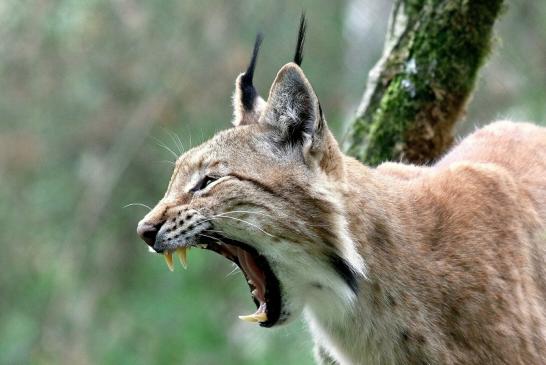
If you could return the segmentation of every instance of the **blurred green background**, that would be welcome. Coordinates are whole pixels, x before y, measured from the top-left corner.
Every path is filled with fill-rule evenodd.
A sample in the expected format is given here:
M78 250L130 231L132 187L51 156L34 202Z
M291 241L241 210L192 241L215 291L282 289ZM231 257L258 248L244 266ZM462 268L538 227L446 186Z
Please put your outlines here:
M0 5L0 263L0 364L312 364L312 343L302 320L271 331L240 322L236 317L254 308L241 273L231 274L232 265L211 252L193 251L189 253L189 271L168 272L162 257L148 254L144 243L137 238L134 228L147 209L133 203L152 205L162 196L172 170L177 134L186 148L210 137L216 131L229 127L231 112L230 99L235 78L246 66L256 31L264 31L265 37L255 83L265 97L277 70L292 57L300 12L306 9L309 25L303 68L313 84L332 128L341 140L345 124L358 106L368 71L380 55L391 3L385 0L317 1L47 0L1 0ZM546 1L511 1L497 28L498 40L490 61L484 70L465 122L459 126L461 133L497 118L546 121Z

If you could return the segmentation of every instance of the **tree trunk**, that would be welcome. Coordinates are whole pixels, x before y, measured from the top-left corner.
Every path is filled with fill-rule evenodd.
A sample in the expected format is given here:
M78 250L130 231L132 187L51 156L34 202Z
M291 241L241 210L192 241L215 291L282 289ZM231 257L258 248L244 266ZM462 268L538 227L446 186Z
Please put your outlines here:
M430 162L442 154L452 143L452 127L463 113L475 84L477 74L491 48L493 26L502 9L503 0L395 0L382 58L371 71L364 96L356 116L350 125L346 149L349 154L370 165L375 165L388 160L399 160L419 164Z

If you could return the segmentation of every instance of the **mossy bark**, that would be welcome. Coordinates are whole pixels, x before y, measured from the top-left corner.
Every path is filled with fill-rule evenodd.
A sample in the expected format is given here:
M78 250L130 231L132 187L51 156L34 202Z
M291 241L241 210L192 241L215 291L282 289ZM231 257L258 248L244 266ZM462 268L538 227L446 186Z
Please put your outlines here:
M491 48L493 26L503 7L503 0L397 0L392 11L383 57L370 73L367 87L357 115L350 126L346 148L348 153L366 164L375 165L388 160L399 160L415 163L427 163L441 155L452 143L452 128L463 112L474 87L477 74Z

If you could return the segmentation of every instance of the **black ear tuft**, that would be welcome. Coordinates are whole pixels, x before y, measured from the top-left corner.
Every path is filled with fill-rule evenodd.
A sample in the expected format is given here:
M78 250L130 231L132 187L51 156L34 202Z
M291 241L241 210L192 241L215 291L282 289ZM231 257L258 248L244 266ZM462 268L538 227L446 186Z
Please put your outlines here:
M235 91L233 96L234 118L232 122L234 126L248 125L249 124L256 123L259 119L266 103L259 95L253 84L253 78L259 52L263 37L261 33L258 33L256 37L251 59L246 71L238 76L235 83Z
M296 63L300 67L303 59L303 50L305 39L306 25L307 27L306 21L305 12L302 12L300 19L300 24L296 49L294 57L294 63Z
M251 59L246 71L242 76L240 80L241 94L241 102L245 110L249 111L253 109L254 101L258 94L253 84L253 77L257 59L259 51L263 38L262 33L258 33L256 38L252 55Z

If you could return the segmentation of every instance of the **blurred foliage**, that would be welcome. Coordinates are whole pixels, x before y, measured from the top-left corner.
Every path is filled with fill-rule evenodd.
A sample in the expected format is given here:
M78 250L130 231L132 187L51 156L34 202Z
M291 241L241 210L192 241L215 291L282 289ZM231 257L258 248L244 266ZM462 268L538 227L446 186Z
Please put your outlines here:
M147 210L134 202L152 205L161 197L170 176L174 156L165 149L177 151L177 134L185 148L208 138L217 130L228 127L231 117L230 98L235 77L246 67L256 30L266 33L255 82L265 97L277 70L292 57L300 11L305 8L310 22L303 67L317 92L333 130L341 137L343 120L356 108L368 70L380 54L390 3L379 0L345 1L247 1L41 0L5 0L0 3L0 240L2 244L0 286L0 364L311 364L311 340L301 320L279 329L265 330L239 321L236 316L254 309L245 283L227 261L210 252L191 251L189 271L168 272L161 257L150 255L135 233L136 224ZM529 0L513 4L499 25L501 41L483 78L467 119L484 122L503 115L546 121L545 93L546 75L546 4Z

